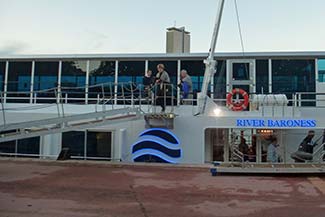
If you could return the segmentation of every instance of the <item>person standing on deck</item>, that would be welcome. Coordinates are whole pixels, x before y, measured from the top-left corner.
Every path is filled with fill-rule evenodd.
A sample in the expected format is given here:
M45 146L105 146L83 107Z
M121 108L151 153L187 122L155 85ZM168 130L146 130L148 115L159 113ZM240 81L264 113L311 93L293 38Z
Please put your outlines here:
M170 79L169 74L165 71L165 67L164 64L158 64L157 67L158 72L156 76L157 91L156 95L157 105L161 106L162 110L162 112L165 112L167 99L166 98L168 90L170 83Z
M180 76L181 74L181 81L178 86L179 86L182 92L182 100L187 99L193 99L193 85L191 77L189 76L187 71L186 70L182 70ZM190 103L186 103L186 102L182 104L192 104Z
M278 163L279 161L279 157L277 151L277 147L279 146L277 142L277 138L275 137L274 136L271 140L271 144L268 146L267 157L267 162L272 163Z

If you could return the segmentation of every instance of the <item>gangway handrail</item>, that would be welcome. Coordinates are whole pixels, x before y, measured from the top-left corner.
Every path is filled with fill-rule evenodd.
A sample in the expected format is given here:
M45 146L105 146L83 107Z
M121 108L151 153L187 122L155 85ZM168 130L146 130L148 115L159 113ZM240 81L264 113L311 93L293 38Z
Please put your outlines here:
M123 109L119 109L88 113L80 114L54 118L44 119L33 121L17 123L8 124L0 126L0 131L6 131L18 129L22 129L36 127L40 126L58 124L66 122L77 121L81 120L82 119L90 119L98 117L105 115L105 116L112 115L117 115L122 113L126 113L135 112L136 110L132 108L121 108Z
M325 148L324 150L325 144L325 143L323 143L317 147L316 151L313 152L313 161L315 161L314 159L317 155L321 154L320 155L316 160L317 161L323 161L323 157L325 153Z

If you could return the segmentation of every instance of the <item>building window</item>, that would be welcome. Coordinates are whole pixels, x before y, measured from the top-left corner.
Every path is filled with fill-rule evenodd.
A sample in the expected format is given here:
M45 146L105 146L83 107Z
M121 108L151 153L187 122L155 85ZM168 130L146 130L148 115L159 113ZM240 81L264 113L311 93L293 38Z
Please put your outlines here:
M322 60L318 60L318 81L321 82L325 82L325 59L320 59Z
M88 93L89 103L91 103L91 99L95 99L98 97L98 93L102 98L103 93L105 97L113 97L114 90L115 74L115 61L102 61L92 60L94 61L90 61L89 70L89 88Z
M269 92L269 60L256 60L256 93L261 94L261 93L268 94Z
M306 60L272 60L272 87L273 93L278 94L287 94L288 99L292 99L292 94L299 92L306 92L315 93L315 60L311 59ZM310 95L304 94L301 99L311 100L315 100L315 95ZM312 102L305 102L301 104L304 106L312 106L316 103Z
M5 74L6 62L0 62L0 90L3 91L4 85Z
M85 99L85 89L87 65L87 61L67 61L62 63L61 88L62 96L64 98L79 98L81 102L84 97ZM76 100L73 101L77 102Z

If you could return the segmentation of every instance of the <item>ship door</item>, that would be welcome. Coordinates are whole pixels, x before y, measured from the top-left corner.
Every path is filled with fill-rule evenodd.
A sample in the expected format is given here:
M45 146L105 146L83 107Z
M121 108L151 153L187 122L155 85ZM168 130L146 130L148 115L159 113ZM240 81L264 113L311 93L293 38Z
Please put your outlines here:
M221 129L214 128L210 129L206 129L205 132L205 162L212 162L216 161L223 162L227 162L228 160L228 154L229 150L228 141L229 129Z
M238 88L245 90L248 93L255 93L256 91L256 61L252 59L248 59L246 60L242 59L240 60L227 60L227 91L228 93L232 91L233 89Z

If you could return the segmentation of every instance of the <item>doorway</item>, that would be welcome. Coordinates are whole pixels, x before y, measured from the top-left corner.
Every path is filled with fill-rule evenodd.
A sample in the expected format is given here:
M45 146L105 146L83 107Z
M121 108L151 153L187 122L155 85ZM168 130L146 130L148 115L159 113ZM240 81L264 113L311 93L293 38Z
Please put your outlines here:
M228 161L228 152L229 148L228 141L229 130L227 129L220 129L212 128L210 129L206 129L205 132L205 161L208 162L213 162L215 161L224 162Z

